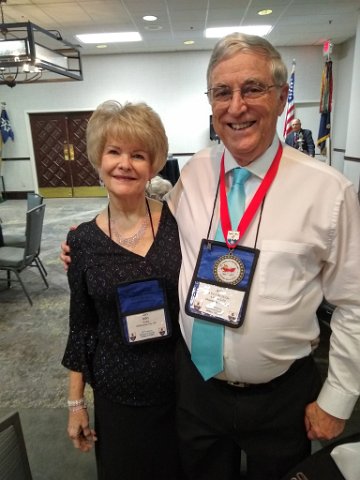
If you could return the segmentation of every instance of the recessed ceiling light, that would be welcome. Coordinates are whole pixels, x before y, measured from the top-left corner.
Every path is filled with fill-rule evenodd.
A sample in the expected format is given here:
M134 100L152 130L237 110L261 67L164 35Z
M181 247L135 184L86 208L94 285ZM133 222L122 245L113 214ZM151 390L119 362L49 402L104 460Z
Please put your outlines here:
M240 26L228 27L222 27L208 28L205 30L205 34L206 38L220 38L226 35L236 32L248 34L252 35L265 36L271 31L272 27L271 25L256 25L254 26L246 26L238 27Z
M270 15L273 11L270 9L264 9L262 10L261 10L257 12L259 16Z
M162 29L163 27L160 25L148 25L143 28L150 31L157 31Z
M192 40L189 40L182 42L186 45L192 45L196 42Z
M107 46L106 44L98 44L100 45L96 45L96 48L100 49L104 49L108 47Z
M113 33L84 34L76 35L79 40L84 43L94 44L110 43L127 42L140 41L143 39L138 32L115 32Z
M142 17L144 19L142 20L148 21L150 22L155 21L159 18L158 17L151 15L147 15Z

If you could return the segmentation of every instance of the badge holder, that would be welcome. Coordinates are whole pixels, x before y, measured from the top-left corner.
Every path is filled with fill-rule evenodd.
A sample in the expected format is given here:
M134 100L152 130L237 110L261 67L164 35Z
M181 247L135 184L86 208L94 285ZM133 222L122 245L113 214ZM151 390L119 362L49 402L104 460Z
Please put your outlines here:
M240 327L244 320L251 284L260 250L240 246L230 249L222 242L203 239L201 245L196 267L191 283L186 303L185 310L189 316L235 328Z
M139 281L122 283L116 287L116 297L119 315L120 325L123 337L126 343L133 345L151 341L156 341L171 337L171 323L168 308L165 288L162 279L145 279Z

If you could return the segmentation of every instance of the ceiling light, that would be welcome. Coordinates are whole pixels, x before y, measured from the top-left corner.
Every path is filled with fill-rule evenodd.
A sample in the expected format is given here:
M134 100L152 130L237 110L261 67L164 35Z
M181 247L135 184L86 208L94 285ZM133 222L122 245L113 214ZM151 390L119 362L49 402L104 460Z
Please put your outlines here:
M270 9L264 9L262 10L261 10L256 13L259 13L257 14L261 16L270 15L273 11Z
M73 46L50 32L30 22L24 23L1 24L0 27L1 34L4 38L0 41L0 65L1 71L0 80L0 84L9 84L7 79L14 78L10 86L14 86L21 83L26 83L37 80L43 82L73 80L83 80L82 74L80 52ZM28 74L34 72L30 69L29 65L36 66L40 69L35 76Z
M82 73L80 53L76 47L62 39L61 34L57 31L49 31L30 22L20 23L4 23L3 6L4 0L0 0L1 23L0 28L0 84L13 87L17 84L33 82L50 82L76 80L83 80Z
M159 18L158 17L151 15L147 15L142 17L144 21L148 21L150 22L155 21Z
M128 42L140 41L143 39L138 32L116 32L112 33L87 34L75 35L82 42L88 44L113 43Z
M106 44L98 44L100 45L96 45L96 48L100 49L104 49L108 47L107 46Z
M183 42L185 45L192 45L196 42L192 40L191 40L187 40Z
M143 28L149 31L158 31L162 29L163 27L160 25L147 25Z
M206 38L220 38L232 33L236 32L253 35L264 36L268 34L271 31L272 27L271 25L257 25L253 26L244 26L222 27L208 28L205 30L205 34Z

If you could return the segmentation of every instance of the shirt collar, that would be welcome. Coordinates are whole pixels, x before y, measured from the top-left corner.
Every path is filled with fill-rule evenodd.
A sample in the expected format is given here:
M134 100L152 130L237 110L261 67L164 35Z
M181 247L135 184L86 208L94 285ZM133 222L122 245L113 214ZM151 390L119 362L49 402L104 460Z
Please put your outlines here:
M245 167L252 173L252 174L263 179L271 164L276 154L279 143L279 138L277 134L276 134L270 147L260 156L254 161ZM225 147L225 173L227 173L231 170L239 166L234 158L229 151Z

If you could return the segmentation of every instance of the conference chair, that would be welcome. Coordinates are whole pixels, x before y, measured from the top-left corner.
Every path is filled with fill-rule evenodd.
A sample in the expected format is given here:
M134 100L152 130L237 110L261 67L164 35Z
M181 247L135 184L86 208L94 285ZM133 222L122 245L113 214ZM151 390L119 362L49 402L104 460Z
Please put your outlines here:
M0 420L0 480L32 480L32 476L27 453L26 446L21 425L20 418L18 412L15 412L1 419Z
M7 271L7 287L11 288L11 273L15 274L30 304L32 305L32 301L23 281L19 274L28 267L34 266L37 267L44 282L47 289L49 285L40 264L38 256L40 249L41 240L45 208L45 203L28 211L26 215L26 231L25 235L26 239L24 248L20 247L14 247L6 246L0 247L0 270Z
M308 457L281 479L285 480L346 480L346 479L331 456L331 453L335 447L349 443L355 443L360 442L360 433L357 433L341 438L329 444ZM360 479L360 470L359 475L355 478Z
M33 192L29 192L28 194L27 192L27 210L30 210L42 204L43 202L43 198L42 196L38 194Z
M5 246L14 247L20 247L24 248L26 242L25 233L23 234L3 234L3 240L2 244ZM37 206L42 205L44 197L38 194L30 191L27 195L27 211L31 210ZM47 272L41 260L40 255L40 249L37 256L39 263L40 267L45 275L47 276Z

